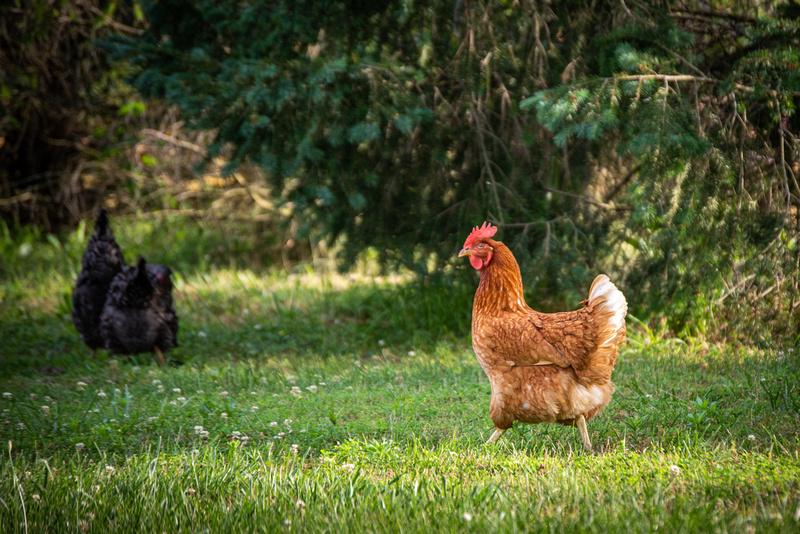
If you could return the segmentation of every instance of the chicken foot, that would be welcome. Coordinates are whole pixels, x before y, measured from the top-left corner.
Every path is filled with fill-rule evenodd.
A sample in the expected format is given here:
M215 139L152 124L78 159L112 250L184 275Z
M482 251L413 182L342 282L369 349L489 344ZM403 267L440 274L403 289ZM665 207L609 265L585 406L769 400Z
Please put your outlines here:
M583 415L579 415L576 419L576 425L578 428L584 447L588 451L592 451L592 445L589 437L588 430L585 418Z
M505 429L503 429L495 428L494 432L493 433L487 441L486 444L494 444L500 437L505 431Z

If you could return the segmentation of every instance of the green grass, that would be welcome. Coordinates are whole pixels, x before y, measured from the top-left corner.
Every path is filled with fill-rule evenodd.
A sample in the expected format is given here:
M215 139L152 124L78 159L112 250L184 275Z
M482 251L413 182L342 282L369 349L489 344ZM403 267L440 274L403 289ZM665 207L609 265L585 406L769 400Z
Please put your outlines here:
M800 526L800 357L793 347L749 348L705 345L661 338L634 320L615 375L617 391L609 408L589 425L597 453L583 453L575 429L550 425L518 426L493 447L482 445L492 429L488 416L489 387L469 348L470 285L435 282L423 287L401 275L374 279L361 273L339 275L298 267L291 274L274 268L253 270L214 233L186 223L164 226L137 220L114 226L130 261L137 252L176 267L181 346L172 353L184 366L159 368L145 355L131 361L100 354L92 360L69 321L69 294L84 238L79 232L60 240L27 234L2 242L0 341L0 402L0 531L334 531L656 531L797 531Z

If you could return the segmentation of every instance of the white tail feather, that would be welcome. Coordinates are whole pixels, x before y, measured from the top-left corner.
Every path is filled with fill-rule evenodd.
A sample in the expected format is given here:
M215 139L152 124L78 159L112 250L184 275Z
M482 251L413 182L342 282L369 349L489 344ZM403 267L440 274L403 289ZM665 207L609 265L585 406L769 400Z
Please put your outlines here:
M588 300L590 304L597 299L602 299L601 308L611 312L609 323L613 329L613 334L600 345L603 346L612 341L616 336L619 330L623 328L625 324L625 317L627 313L627 302L623 294L610 280L606 275L598 275L595 279L591 287Z

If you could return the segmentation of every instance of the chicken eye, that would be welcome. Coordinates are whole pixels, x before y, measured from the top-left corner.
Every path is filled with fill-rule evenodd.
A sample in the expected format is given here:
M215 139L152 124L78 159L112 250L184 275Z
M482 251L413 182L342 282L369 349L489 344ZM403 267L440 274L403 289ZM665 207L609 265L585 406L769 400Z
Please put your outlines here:
M485 247L485 243L479 243L477 246L477 248L483 248Z

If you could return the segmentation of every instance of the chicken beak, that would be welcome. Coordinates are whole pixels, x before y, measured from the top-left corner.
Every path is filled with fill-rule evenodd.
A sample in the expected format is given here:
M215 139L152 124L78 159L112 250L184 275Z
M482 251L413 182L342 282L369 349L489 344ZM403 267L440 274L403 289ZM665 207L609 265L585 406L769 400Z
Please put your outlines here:
M463 248L458 254L458 256L459 258L467 256L470 256L472 252L471 249L467 248Z

